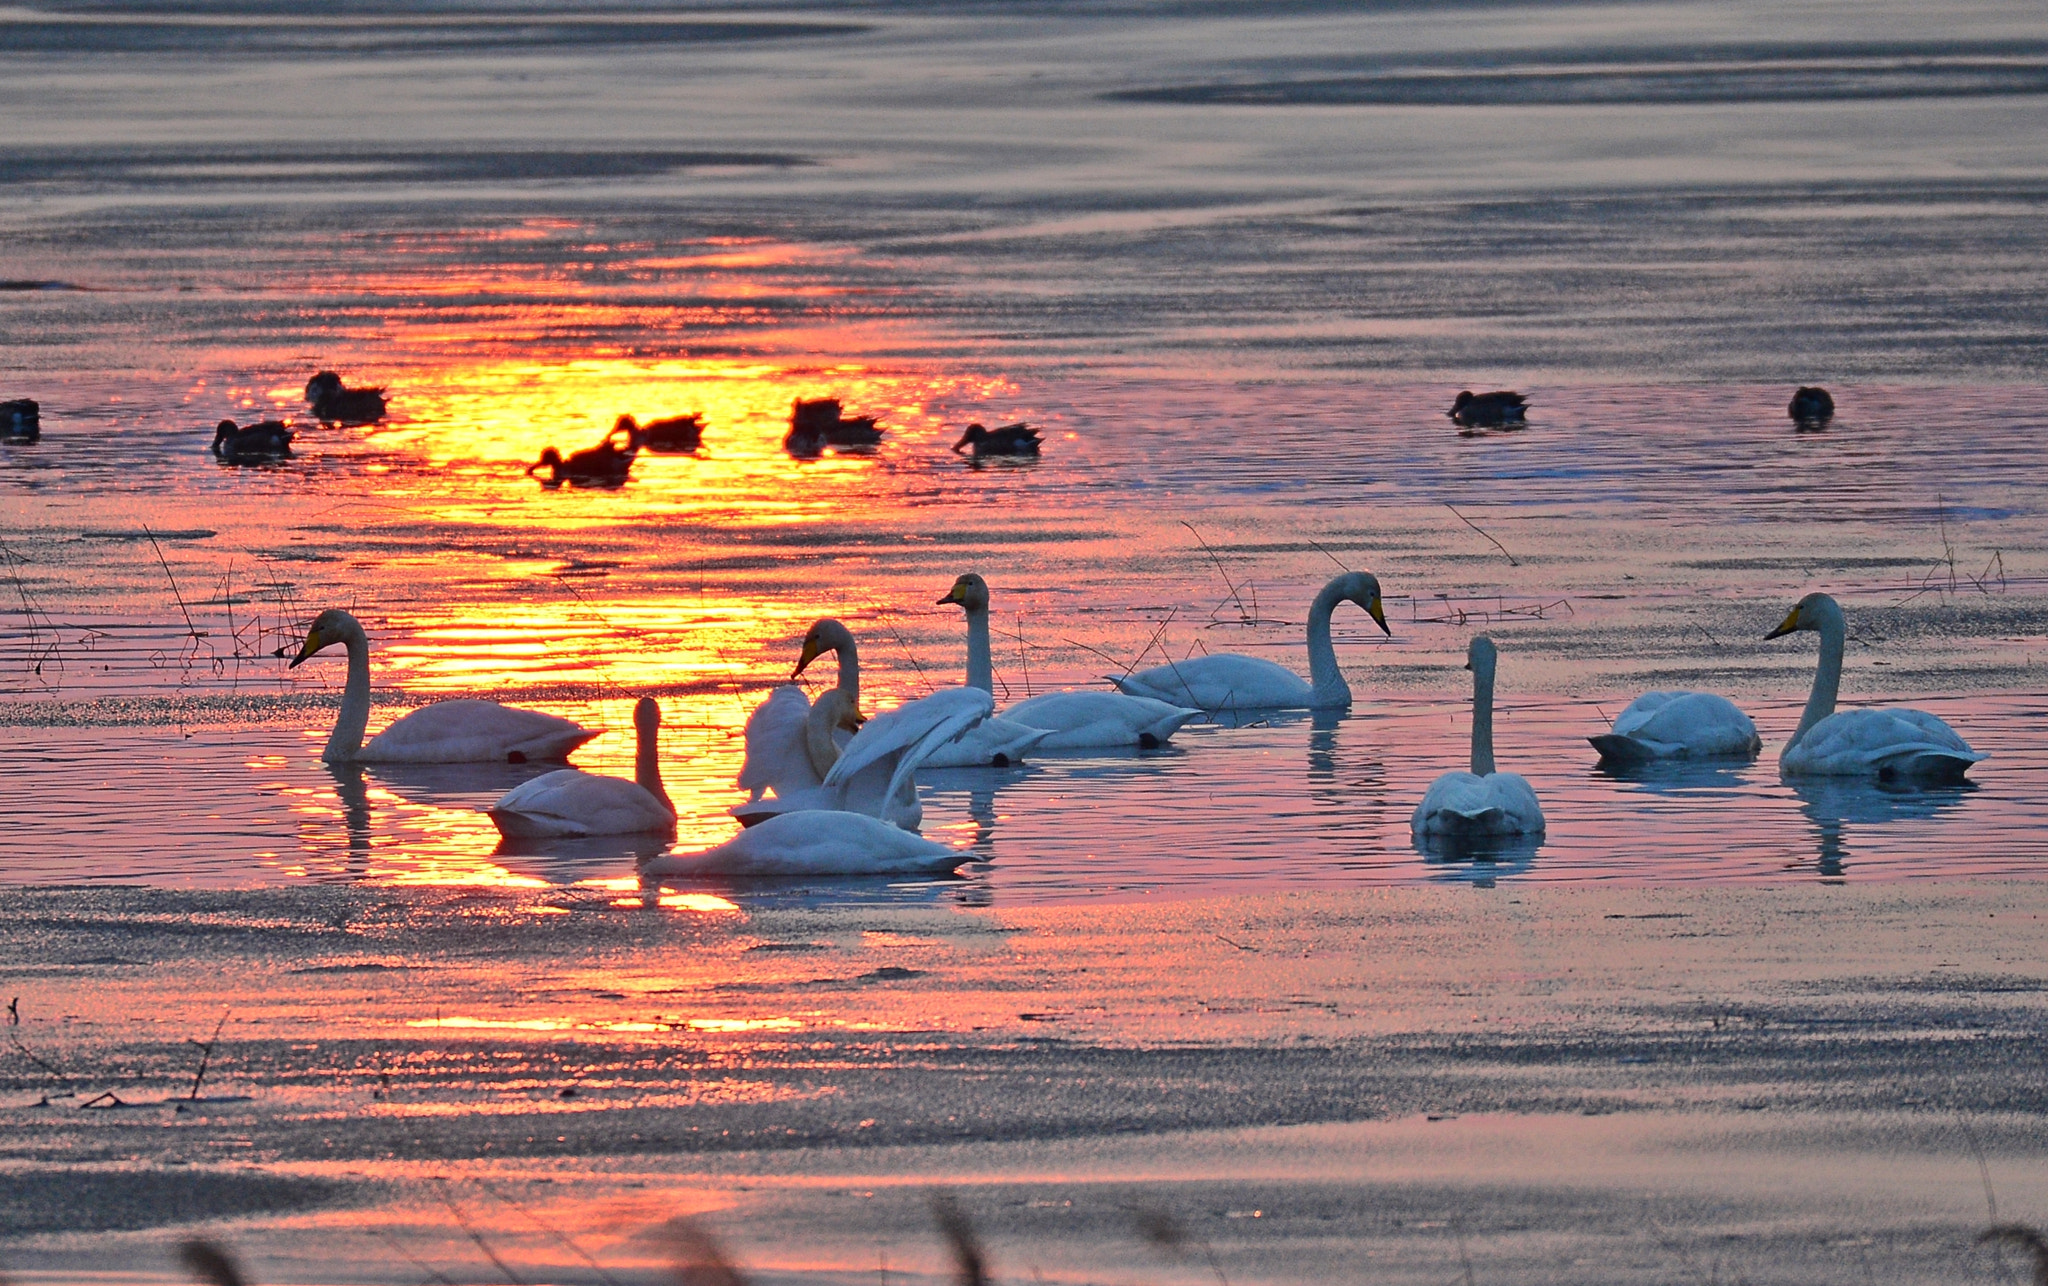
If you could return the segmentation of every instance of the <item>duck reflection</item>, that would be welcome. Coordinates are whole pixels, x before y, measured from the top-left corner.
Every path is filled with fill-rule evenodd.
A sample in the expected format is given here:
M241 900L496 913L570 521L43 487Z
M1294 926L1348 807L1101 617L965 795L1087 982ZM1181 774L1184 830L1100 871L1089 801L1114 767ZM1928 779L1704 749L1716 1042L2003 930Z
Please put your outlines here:
M1800 800L1802 811L1813 824L1817 843L1816 873L1829 878L1843 876L1851 851L1845 842L1845 827L1882 826L1893 822L1931 819L1959 808L1965 799L1979 788L1974 782L1962 782L1921 788L1848 777L1788 777L1785 782Z

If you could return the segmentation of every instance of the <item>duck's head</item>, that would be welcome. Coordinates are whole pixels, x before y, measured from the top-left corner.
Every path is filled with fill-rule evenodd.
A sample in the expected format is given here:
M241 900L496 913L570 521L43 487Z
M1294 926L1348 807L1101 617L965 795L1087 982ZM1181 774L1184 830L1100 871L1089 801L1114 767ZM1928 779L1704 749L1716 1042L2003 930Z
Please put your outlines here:
M961 438L950 448L957 453L975 443L987 440L991 436L985 426L977 422L971 422L967 427Z
M1799 631L1816 631L1822 629L1822 623L1830 617L1841 618L1840 606L1830 596L1819 591L1805 595L1778 626L1765 636L1766 640L1775 639Z
M300 651L289 664L288 668L295 668L328 646L365 637L361 625L350 613L339 609L329 609L321 613L315 620Z
M1470 390L1461 390L1455 397L1452 408L1453 413L1463 410L1473 402L1474 396Z
M531 475L542 469L550 469L558 467L563 463L563 459L558 450L551 446L544 449L538 461L527 469L527 474Z
M1362 607L1386 635L1392 635L1384 610L1380 585L1375 576L1367 572L1348 572L1332 579L1324 592L1333 592L1336 597L1334 601L1350 601Z
M308 381L305 392L306 400L310 403L316 403L343 390L343 382L337 373L330 371L320 371Z
M984 579L977 574L967 573L957 578L949 592L936 602L940 604L955 603L970 612L989 610L989 589Z
M216 445L240 432L237 422L231 419L223 419L217 425L215 441Z
M852 641L850 633L843 624L834 619L826 618L815 622L805 634L799 659L791 678L799 677L809 665L826 651L839 652L842 648L850 646Z

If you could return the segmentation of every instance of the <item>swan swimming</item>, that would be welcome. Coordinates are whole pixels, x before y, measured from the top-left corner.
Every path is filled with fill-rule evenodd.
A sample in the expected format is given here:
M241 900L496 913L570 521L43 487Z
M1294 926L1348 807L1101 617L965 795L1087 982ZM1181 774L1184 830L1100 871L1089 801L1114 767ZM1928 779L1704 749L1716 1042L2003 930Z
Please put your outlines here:
M1493 692L1498 650L1488 637L1475 636L1469 645L1467 666L1474 676L1470 772L1446 772L1433 782L1411 818L1411 831L1417 838L1474 839L1543 834L1546 824L1532 786L1519 774L1498 772L1495 768L1492 733Z
M1110 680L1121 692L1200 710L1330 708L1349 707L1353 696L1338 666L1330 634L1330 617L1338 602L1349 601L1362 606L1385 633L1391 635L1384 613L1379 583L1370 573L1348 572L1331 579L1317 595L1309 611L1306 640L1312 679L1305 683L1294 672L1271 661L1235 653L1206 654Z
M551 772L523 783L503 796L487 811L501 833L509 838L578 838L588 836L636 834L673 834L677 814L664 789L659 770L657 744L660 708L651 697L638 700L634 714L636 733L636 772L634 781L567 768Z
M934 751L971 729L993 711L993 697L977 688L946 689L866 720L834 761L818 787L787 792L737 806L729 811L750 827L769 816L796 811L831 810L862 813L914 832L922 822L922 811L917 792L916 770L925 765Z
M991 724L1019 726L1044 733L1034 744L1049 751L1132 746L1151 749L1162 745L1183 725L1203 712L1144 697L1104 692L1057 692L1042 694L1014 704L1001 716L987 721L968 736L972 737ZM968 685L992 691L992 664L989 624L989 590L984 578L970 572L960 577L940 603L956 603L965 609L968 626Z
M1933 783L1960 781L1970 766L1989 756L1975 751L1941 719L1918 710L1899 708L1866 708L1835 712L1846 641L1846 619L1839 605L1826 593L1807 594L1766 638L1773 639L1798 631L1816 631L1822 639L1815 681L1797 730L1780 753L1781 773L1831 776L1867 776L1883 782L1902 781Z
M348 671L340 713L321 757L327 762L410 763L542 762L561 759L598 734L567 719L484 700L460 699L435 702L400 717L365 745L363 739L371 706L368 639L360 623L347 611L332 608L315 619L302 648L287 668L294 668L334 643L346 646Z
M782 876L849 876L909 873L947 874L975 856L970 850L951 848L864 813L834 810L808 810L779 814L765 819L722 844L698 854L659 856L640 865L640 875L659 877L706 875L767 877Z
M1752 757L1760 750L1760 740L1752 720L1727 699L1715 694L1681 691L1652 691L1638 697L1616 717L1611 732L1589 738L1604 765L1622 766L1664 759Z

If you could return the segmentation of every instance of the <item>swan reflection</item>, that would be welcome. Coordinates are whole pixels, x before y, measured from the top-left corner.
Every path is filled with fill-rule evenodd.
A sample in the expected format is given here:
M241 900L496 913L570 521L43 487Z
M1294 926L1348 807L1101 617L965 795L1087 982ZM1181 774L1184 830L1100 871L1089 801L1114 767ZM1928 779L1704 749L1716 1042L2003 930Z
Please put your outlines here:
M1846 841L1845 827L1879 827L1898 822L1934 819L1957 809L1980 787L1969 781L1918 788L1851 777L1797 777L1784 780L1801 802L1801 810L1812 823L1817 844L1814 866L1818 874L1829 878L1842 876L1852 851Z

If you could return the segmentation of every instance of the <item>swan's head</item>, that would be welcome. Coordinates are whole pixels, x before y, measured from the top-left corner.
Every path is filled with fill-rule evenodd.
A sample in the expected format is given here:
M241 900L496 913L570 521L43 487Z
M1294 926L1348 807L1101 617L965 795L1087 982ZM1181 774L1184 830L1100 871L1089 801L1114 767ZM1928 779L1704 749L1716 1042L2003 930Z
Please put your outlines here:
M660 725L660 712L658 704L652 697L642 697L636 703L634 714L634 722L637 733L644 737L652 736Z
M826 651L838 652L852 645L851 635L844 625L834 619L826 618L815 622L807 632L803 642L799 660L792 674L792 678L800 676L809 665Z
M1367 572L1349 572L1332 579L1325 591L1334 593L1338 601L1351 601L1365 610L1386 635L1392 635L1384 611L1381 589L1376 577Z
M985 580L977 574L969 573L958 577L950 591L936 602L940 604L950 603L959 605L969 612L987 611L989 606L989 591Z
M841 690L834 688L822 693L812 707L812 718L831 728L842 729L857 733L866 721L866 716L862 715L853 701Z
M324 398L340 393L343 389L343 382L337 373L330 371L321 371L311 378L306 386L305 396L308 403L317 403Z
M1495 671L1497 664L1497 648L1490 638L1483 636L1475 636L1468 645L1468 659L1464 668L1477 674L1492 675Z
M972 422L967 427L963 435L951 448L953 452L957 453L974 443L986 440L991 436L986 428L978 422Z
M1828 619L1840 620L1842 615L1839 605L1827 593L1815 592L1804 596L1778 626L1765 636L1766 640L1778 638L1797 631L1818 631Z
M294 668L328 646L364 639L365 635L358 621L348 612L338 609L331 609L321 613L315 620L299 653L289 664L288 668Z

